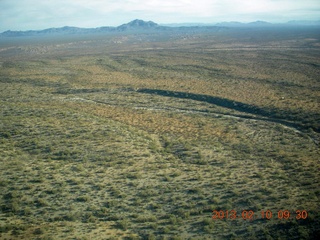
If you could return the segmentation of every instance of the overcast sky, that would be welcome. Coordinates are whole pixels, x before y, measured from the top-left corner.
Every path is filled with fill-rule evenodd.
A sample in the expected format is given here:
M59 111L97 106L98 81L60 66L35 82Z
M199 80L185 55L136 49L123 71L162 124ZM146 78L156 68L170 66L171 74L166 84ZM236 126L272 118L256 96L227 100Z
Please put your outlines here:
M25 30L32 29L36 30L54 27L71 26L84 27L117 26L135 19L151 20L157 23L189 23L193 22L202 23L213 23L225 21L236 21L249 22L259 20L274 22L285 22L291 20L320 20L320 0L0 0L0 32L7 30Z

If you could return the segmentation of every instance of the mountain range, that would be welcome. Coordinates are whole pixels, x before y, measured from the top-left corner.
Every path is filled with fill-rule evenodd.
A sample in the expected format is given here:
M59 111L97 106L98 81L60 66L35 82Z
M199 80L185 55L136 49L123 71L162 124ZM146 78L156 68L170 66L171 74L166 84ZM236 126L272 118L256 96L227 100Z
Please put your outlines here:
M284 26L304 26L308 25L313 26L320 26L320 21L291 21L287 23L283 24L273 24L268 22L260 21L253 22L249 23L233 22L223 22L215 24L201 24L197 23L177 24L172 24L160 25L154 22L150 21L145 21L137 19L128 23L115 27L82 28L74 27L67 26L59 28L50 28L42 30L13 31L9 30L2 33L0 33L0 37L15 37L32 36L51 35L84 34L106 33L119 32L130 32L149 31L151 30L156 31L197 30L216 30L221 28L230 27L261 27Z
M50 28L42 30L15 31L8 30L0 34L0 36L8 37L31 36L39 35L58 34L89 34L98 33L117 32L133 30L138 30L138 29L142 30L153 29L157 28L159 25L151 21L146 22L146 21L136 19L126 24L123 24L117 27L109 27L87 28L83 28L73 27L67 26L59 28Z

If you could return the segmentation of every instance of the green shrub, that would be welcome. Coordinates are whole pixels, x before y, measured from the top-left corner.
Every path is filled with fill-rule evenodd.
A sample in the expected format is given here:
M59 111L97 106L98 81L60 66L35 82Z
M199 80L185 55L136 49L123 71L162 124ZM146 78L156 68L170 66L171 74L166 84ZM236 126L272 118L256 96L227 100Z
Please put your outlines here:
M86 195L78 197L77 198L76 200L79 202L89 202L90 200L90 196Z
M33 234L37 235L41 235L45 233L45 230L41 228L36 228L33 232Z
M119 228L124 229L122 230L127 230L129 226L129 221L125 219L122 219L118 221L118 224Z

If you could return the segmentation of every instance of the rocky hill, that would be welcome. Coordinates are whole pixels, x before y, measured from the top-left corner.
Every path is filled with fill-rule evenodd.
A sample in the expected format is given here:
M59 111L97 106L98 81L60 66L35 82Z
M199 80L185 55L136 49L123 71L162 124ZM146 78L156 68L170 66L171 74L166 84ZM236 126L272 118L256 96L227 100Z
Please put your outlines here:
M121 24L118 28L117 26L117 30L123 31L128 30L133 30L150 29L154 29L160 26L158 24L151 21L145 21L137 19L122 25Z

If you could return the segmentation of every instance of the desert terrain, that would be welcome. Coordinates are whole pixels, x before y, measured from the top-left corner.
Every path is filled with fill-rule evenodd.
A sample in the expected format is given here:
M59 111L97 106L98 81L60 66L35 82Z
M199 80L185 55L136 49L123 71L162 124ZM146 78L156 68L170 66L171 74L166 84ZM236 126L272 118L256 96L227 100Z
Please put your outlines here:
M320 164L319 160L320 112L320 37L318 28L281 28L245 29L219 28L215 30L147 31L74 35L51 37L0 37L0 239L269 239L315 239L319 237L320 221Z

